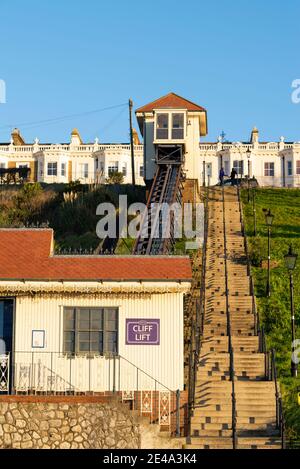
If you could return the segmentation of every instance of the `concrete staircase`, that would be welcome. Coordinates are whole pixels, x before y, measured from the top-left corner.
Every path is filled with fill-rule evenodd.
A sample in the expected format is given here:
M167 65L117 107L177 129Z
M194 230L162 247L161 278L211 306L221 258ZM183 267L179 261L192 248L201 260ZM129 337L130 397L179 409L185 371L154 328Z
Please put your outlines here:
M253 312L253 299L250 293L250 279L248 275L237 192L236 188L224 188L225 208L225 224L227 259L225 259L223 205L222 188L214 188L209 191L208 216L208 236L206 253L205 304L204 330L196 380L194 411L191 422L191 437L184 447L188 449L233 449L232 426L232 383L230 379L230 361L227 316L226 306L228 297L228 306L231 322L231 338L235 376L237 449L281 449L281 442L279 432L276 426L275 382L265 380L265 355L259 352L259 339L255 332L255 318ZM227 267L228 289L226 295L225 262Z

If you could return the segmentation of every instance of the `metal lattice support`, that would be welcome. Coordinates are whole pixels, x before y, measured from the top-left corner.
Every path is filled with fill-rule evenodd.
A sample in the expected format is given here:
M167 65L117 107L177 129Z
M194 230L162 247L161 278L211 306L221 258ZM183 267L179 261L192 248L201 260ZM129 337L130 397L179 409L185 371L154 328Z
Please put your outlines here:
M16 392L24 392L28 393L30 385L30 365L28 364L22 364L18 363L15 368L16 370L16 380L15 382Z
M141 391L141 412L144 413L152 413L152 391Z
M0 355L0 392L9 392L9 363L10 359L9 355Z
M122 401L134 400L134 391L122 391Z
M168 391L160 391L159 394L159 422L160 426L169 426L170 424L170 392Z

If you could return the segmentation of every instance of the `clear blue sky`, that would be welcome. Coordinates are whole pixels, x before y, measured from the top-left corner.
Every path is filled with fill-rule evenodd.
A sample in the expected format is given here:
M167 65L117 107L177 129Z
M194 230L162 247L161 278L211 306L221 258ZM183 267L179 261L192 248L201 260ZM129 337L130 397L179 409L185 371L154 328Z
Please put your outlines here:
M8 141L11 126L85 112L123 103L131 96L136 107L172 91L198 103L208 109L209 140L214 140L223 128L229 140L247 140L252 126L258 126L263 140L278 140L281 135L292 141L300 140L300 104L296 105L291 102L291 82L300 77L300 0L222 0L187 0L180 2L165 0L138 1L134 0L50 0L0 0L0 79L5 80L7 88L7 103L0 106L0 141ZM78 127L84 141L92 141L96 135L104 142L115 141L128 141L128 118L126 106L108 111L69 119L54 123L20 127L26 141L31 142L37 136L44 142L68 141L71 128Z

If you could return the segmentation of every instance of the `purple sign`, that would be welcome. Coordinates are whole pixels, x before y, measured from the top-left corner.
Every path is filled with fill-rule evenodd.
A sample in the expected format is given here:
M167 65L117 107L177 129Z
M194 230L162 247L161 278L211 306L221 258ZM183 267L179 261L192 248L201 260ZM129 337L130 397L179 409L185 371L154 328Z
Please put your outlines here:
M160 345L160 319L126 319L126 345Z

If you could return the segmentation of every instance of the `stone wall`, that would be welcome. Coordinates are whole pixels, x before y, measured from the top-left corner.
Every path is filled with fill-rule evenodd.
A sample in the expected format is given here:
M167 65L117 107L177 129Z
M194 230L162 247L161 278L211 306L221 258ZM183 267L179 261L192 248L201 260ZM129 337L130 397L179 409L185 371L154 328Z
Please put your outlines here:
M5 402L0 400L0 448L33 449L58 449L121 448L140 448L140 436L139 425L132 414L123 406L117 402L103 403L24 402Z

